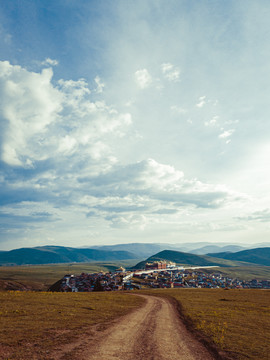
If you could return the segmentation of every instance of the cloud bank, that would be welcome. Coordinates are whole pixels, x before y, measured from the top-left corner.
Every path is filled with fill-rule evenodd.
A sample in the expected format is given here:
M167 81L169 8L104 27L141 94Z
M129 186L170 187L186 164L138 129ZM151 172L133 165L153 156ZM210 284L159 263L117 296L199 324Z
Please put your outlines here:
M16 237L23 228L25 237L28 232L34 232L46 225L62 228L69 222L72 211L78 223L101 222L108 228L136 228L142 231L155 224L176 223L186 214L188 208L191 213L196 209L217 209L231 202L239 202L239 196L223 186L204 183L196 179L187 179L182 171L170 165L160 163L153 159L147 159L125 165L120 163L114 152L115 145L132 130L132 117L130 113L123 113L96 96L102 94L103 83L99 77L94 78L98 89L90 89L85 79L53 81L53 69L45 68L38 72L33 72L5 61L0 63L1 119L1 197L4 206L1 211L2 224L1 231L3 236L12 230ZM142 89L148 81L141 73L139 79ZM174 69L166 64L165 74Z

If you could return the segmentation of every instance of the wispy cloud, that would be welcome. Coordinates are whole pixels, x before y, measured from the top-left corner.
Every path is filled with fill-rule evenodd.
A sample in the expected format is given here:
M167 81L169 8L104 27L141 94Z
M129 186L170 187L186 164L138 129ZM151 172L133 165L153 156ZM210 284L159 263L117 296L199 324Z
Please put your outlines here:
M135 78L136 84L137 84L139 88L144 89L150 86L152 82L152 78L147 69L140 69L142 70L137 70L135 73Z
M46 58L41 64L41 65L48 66L56 66L60 63L58 61L54 59Z
M268 213L269 193L269 114L268 83L270 46L265 35L270 31L269 15L270 5L264 2L219 2L214 8L207 2L190 2L188 7L181 2L145 1L128 2L124 1L93 4L79 0L63 5L56 1L52 7L47 2L26 8L31 21L25 21L25 10L15 12L10 2L0 2L0 40L2 59L0 63L0 192L2 221L0 227L0 240L6 247L50 243L74 244L74 239L79 239L81 245L88 245L102 241L110 242L167 240L171 242L202 240L202 236L215 242L218 230L221 241L252 241L258 238L266 239L269 234Z
M201 108L206 104L206 96L201 96L198 100L198 104L197 102L196 107Z
M96 92L98 93L102 93L105 86L105 85L101 80L99 76L96 76L95 80L96 86L97 84Z
M265 209L253 212L250 214L245 216L241 216L237 217L238 220L247 221L264 222L269 222L270 220L270 209L266 208L268 209Z
M211 127L215 127L219 124L218 123L219 116L214 116L213 118L208 121L207 120L204 124L206 125L204 126Z
M170 63L164 63L161 65L161 69L164 76L167 80L175 82L179 81L180 76L180 72L179 68L175 66Z
M226 144L229 144L231 141L230 137L232 136L235 131L235 129L226 130L222 129L220 130L224 131L218 136L221 140L222 139L226 140Z

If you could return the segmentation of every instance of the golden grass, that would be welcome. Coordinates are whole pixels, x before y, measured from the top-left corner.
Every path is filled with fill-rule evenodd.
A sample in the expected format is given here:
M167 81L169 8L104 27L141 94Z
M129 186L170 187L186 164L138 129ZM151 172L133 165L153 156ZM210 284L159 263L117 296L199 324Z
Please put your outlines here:
M5 267L7 266L0 266L0 290L5 288L7 282L10 282L19 288L21 284L33 290L48 290L49 287L64 276L64 275L69 273L74 274L79 274L82 272L91 273L101 271L109 271L117 268L121 265L125 266L129 266L137 260L131 261L118 261L117 263L109 262L78 263L70 264L59 264L41 265L19 266Z
M234 359L270 359L270 290L239 290L233 289L229 290L217 289L169 289L165 290L155 290L147 293L164 296L169 296L174 298L182 305L183 309L184 315L192 320L194 327L205 335L210 341L215 343L218 348L223 350L230 357Z
M142 304L143 299L133 296L129 296L123 293L64 293L38 292L0 292L0 359L51 359L52 352L58 347L64 344L76 341L83 334L87 334L91 337L90 325L96 325L103 326L115 318L123 315Z

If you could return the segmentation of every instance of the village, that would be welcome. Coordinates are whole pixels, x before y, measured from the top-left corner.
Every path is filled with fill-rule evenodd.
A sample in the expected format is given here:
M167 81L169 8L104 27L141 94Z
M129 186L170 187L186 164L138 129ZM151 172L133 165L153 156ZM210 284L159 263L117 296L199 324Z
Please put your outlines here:
M217 271L209 274L206 270L214 267L189 267L177 266L171 262L159 261L160 262L146 263L145 269L141 270L129 271L121 267L113 272L102 272L89 274L87 273L82 273L78 276L69 274L65 275L60 282L59 291L66 292L116 291L123 290L133 290L147 288L216 288L239 289L243 288L260 289L270 289L270 280L261 280L254 279L250 281L246 281L235 278L226 277Z

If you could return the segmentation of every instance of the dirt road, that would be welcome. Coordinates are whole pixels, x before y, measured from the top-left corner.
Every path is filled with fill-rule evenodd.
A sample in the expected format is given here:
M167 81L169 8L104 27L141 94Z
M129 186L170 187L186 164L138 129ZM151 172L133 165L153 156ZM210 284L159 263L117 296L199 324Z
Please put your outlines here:
M198 360L213 359L206 349L189 334L179 319L176 311L173 306L167 299L149 296L139 295L146 298L146 302L144 306L130 314L124 317L118 322L103 332L91 347L91 349L84 359L91 360L111 360L116 359L123 360L176 360L180 359L182 360L191 359Z

